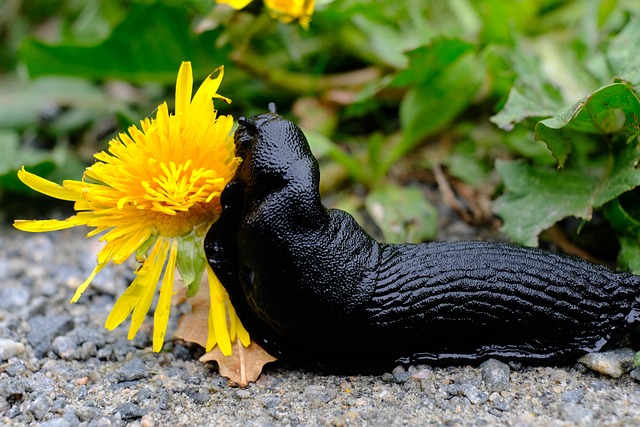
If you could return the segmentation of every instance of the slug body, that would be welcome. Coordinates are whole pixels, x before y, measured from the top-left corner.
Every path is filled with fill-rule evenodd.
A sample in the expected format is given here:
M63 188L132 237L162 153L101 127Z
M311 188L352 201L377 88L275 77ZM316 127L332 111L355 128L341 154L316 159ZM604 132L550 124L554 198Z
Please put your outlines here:
M450 242L394 245L378 243L363 230L348 213L323 207L319 194L319 168L299 127L274 113L267 113L241 120L235 135L236 154L244 160L221 195L222 215L211 227L204 245L208 260L230 297L232 304L253 339L272 355L296 365L328 372L376 372L402 364L420 363L455 364L478 363L490 357L539 364L550 363L600 349L625 334L639 318L640 278L580 260L536 249L491 242Z

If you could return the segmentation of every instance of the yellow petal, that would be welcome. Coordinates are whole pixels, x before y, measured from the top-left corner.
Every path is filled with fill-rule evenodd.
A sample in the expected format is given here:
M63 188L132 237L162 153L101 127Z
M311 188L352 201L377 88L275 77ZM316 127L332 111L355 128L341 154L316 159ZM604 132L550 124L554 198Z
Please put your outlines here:
M82 194L77 192L72 191L57 184L26 171L23 167L17 174L19 179L26 185L32 189L48 196L62 200L73 201L77 201L82 200Z
M160 294L154 316L153 351L158 352L162 349L170 312L173 292L174 278L176 263L178 240L174 239L171 243L170 253L168 262L166 266L164 275L161 286Z
M191 108L195 116L205 111L213 111L212 98L216 98L224 100L227 104L232 101L222 96L217 93L224 75L224 66L220 66L204 80L196 92L191 103Z
M241 9L247 6L251 1L252 0L216 0L216 2L220 4L224 4L228 5L237 10Z
M13 226L21 231L30 232L44 232L60 230L86 224L86 219L73 216L63 220L15 220Z
M134 306L129 334L129 339L133 339L138 330L144 321L152 303L156 288L164 267L165 262L167 258L169 249L169 242L163 238L154 246L149 257L143 266L145 269L145 275L144 279L140 284L143 288L140 294L140 301Z
M136 307L145 315L148 311L152 301L154 292L161 274L167 254L167 249L166 241L162 240L155 245L146 261L139 269L136 273L136 277L126 290L118 299L111 311L105 323L105 327L109 330L113 330L123 322ZM144 316L133 320L130 328L129 339L133 339L143 320Z
M209 338L207 344L206 350L210 352L215 344L211 336L211 330L215 335L215 339L222 353L226 356L231 355L232 351L227 322L226 303L225 305L226 291L220 282L209 264L206 265L207 273L210 290L209 332Z
M106 264L97 264L93 271L90 275L77 289L73 297L70 302L75 304L80 297L94 278L95 278L96 274L102 270Z
M233 306L229 301L227 306L229 313L229 317L234 325L235 333L232 337L232 341L239 339L244 346L248 347L250 343L250 337L248 331L244 327L237 315Z
M193 85L193 80L191 62L183 61L179 70L176 84L175 105L175 115L177 116L185 114L188 110L188 107L191 101L191 97Z

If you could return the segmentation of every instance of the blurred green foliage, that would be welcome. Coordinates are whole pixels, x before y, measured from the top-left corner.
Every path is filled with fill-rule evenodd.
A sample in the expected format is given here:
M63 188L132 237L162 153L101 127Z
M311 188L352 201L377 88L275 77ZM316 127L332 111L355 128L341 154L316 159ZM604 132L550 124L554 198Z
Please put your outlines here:
M420 186L435 186L436 178L426 170L442 166L448 179L495 199L492 210L504 220L503 230L514 242L536 245L542 231L573 216L585 222L598 217L620 246L619 261L623 267L640 273L640 203L639 192L640 74L640 4L635 0L517 0L388 1L378 0L318 0L309 31L272 20L256 0L246 9L238 12L209 0L169 1L7 0L0 8L0 147L7 155L0 157L0 192L5 218L25 217L20 211L8 211L8 202L37 197L16 180L16 170L22 166L51 180L78 179L94 153L105 149L108 140L149 114L165 99L171 104L174 80L181 60L193 62L196 83L221 64L226 70L220 93L234 100L231 105L217 104L223 114L250 115L265 111L268 102L276 102L279 112L302 125L322 166L322 188L332 202L357 214L366 212L387 241L420 241L437 236L438 214Z

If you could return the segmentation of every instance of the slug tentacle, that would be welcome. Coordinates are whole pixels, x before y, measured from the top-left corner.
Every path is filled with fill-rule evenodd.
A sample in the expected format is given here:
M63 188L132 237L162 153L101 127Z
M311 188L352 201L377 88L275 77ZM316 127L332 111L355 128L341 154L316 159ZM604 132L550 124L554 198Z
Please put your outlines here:
M550 363L600 349L622 337L640 318L640 278L581 260L536 249L489 242L450 242L394 245L378 243L366 233L347 212L324 208L319 197L319 167L300 128L272 112L242 120L235 135L236 154L244 159L222 195L222 216L211 228L204 245L210 264L227 290L236 312L253 338L272 355L301 366L332 372L376 372L403 363L478 363L490 357L534 363Z

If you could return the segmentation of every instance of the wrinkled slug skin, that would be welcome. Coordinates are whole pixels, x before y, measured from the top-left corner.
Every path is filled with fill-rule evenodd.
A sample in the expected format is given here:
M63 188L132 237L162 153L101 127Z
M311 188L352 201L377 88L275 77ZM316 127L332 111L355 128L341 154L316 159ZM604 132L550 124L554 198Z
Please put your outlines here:
M478 363L490 357L539 364L550 363L600 349L628 332L632 323L638 322L640 278L580 260L540 250L498 243L470 241L395 245L378 243L361 229L351 216L343 211L324 208L318 192L319 168L299 127L274 113L267 113L241 120L235 135L236 154L244 160L221 196L223 211L206 238L205 249L211 265L229 294L230 299L251 337L273 355L295 365L330 372L379 372L402 363L462 364Z

